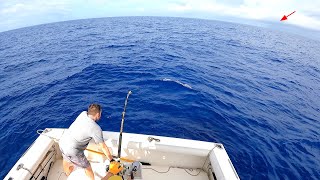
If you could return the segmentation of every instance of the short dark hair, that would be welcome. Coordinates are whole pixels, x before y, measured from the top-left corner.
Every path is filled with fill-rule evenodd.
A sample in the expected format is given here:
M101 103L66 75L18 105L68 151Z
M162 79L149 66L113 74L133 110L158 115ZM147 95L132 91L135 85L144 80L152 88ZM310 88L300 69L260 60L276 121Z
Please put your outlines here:
M93 115L93 116L97 114L98 113L100 113L102 109L100 105L98 104L90 104L88 108L88 113L89 115Z

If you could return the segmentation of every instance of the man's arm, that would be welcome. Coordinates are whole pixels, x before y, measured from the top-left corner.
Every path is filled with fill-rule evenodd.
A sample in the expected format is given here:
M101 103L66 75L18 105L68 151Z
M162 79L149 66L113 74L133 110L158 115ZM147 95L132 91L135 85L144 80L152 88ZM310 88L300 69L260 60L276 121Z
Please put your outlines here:
M109 160L111 160L113 158L108 148L104 142L100 143L99 144L102 150Z

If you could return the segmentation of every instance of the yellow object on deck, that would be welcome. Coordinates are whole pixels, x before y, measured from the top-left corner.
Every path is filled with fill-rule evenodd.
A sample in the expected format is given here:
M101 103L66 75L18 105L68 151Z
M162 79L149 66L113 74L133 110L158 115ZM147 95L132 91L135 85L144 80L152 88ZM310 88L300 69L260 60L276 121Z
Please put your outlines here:
M115 176L111 176L108 180L122 180L122 177L117 175L113 175Z
M116 161L112 161L109 166L109 172L110 172L115 175L119 173L119 172L123 170L123 166L118 162Z

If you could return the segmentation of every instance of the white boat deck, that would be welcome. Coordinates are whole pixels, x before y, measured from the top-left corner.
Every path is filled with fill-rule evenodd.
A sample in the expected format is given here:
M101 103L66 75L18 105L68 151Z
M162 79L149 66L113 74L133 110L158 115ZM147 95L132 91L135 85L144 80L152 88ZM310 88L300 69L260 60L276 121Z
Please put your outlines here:
M61 158L60 160L56 160L56 161L51 168L50 173L49 171L48 178L46 179L51 180L66 180L67 178L67 177L64 172L63 169L62 162Z
M148 180L173 180L177 179L186 180L240 180L222 144L184 139L140 134L123 133L123 138L121 152L122 158L128 160L127 165L131 165L129 160L148 163L152 165L141 165L141 179ZM62 161L62 157L58 142L65 129L46 129L35 141L25 153L21 157L6 176L5 180L14 179L23 179L27 180L33 177L46 178L50 180L64 180L68 179L63 171ZM91 164L96 180L103 178L106 174L106 164L104 163L106 159L98 145L93 142L91 142L84 153ZM113 132L104 132L103 137L108 137L105 142L114 156L118 149L118 141L119 133ZM87 178L83 170L80 169L75 171L69 176L69 180L73 178L81 180ZM156 139L150 141L150 138Z
M170 167L160 166L142 166L142 175L144 180L163 180L167 179L196 180L207 180L209 179L207 173L201 170L195 169L169 168ZM48 180L67 180L67 177L63 171L62 164L62 159L58 159L51 168L50 172L48 176ZM90 162L94 171L96 180L100 180L102 178L106 175L105 168L103 164L104 163L94 162Z

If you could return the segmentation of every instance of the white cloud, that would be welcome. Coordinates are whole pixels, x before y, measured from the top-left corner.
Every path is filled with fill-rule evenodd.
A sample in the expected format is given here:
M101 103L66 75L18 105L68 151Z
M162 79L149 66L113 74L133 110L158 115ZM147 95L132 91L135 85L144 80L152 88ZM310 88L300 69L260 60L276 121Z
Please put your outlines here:
M169 4L168 6L168 10L171 11L183 12L185 11L192 10L192 8L190 4L181 5L177 4Z
M20 11L26 8L24 4L19 3L14 5L1 10L1 12L2 14L6 14L15 13Z
M145 8L141 7L140 8L136 8L137 11L140 12L145 12Z
M320 30L320 17L312 16L308 14L315 14L320 8L320 1L316 2L312 0L299 1L287 0L244 0L238 7L230 6L219 1L201 0L196 1L188 0L182 0L177 3L168 5L168 10L183 13L192 12L196 12L200 14L201 12L210 13L214 15L236 16L236 17L259 20L278 21L282 18L283 15L287 15L297 9L297 12L289 18L290 19L283 23L287 23L310 28Z
M289 17L290 20L283 23L288 23L296 25L313 29L318 30L320 30L320 20L310 16L307 16L303 14L298 14L298 13L294 15Z
M23 1L19 0L13 1L7 1L0 4L0 31L4 31L23 27L28 26L46 23L55 22L63 20L66 20L65 16L71 12L70 5L69 1L61 0L53 1L55 2L37 0Z
M22 3L12 4L7 5L7 6L0 11L2 15L15 15L26 14L31 13L29 14L44 13L50 11L55 11L59 12L64 11L68 11L69 9L69 2L64 0L54 1L54 2L38 0L35 0L31 1L22 1Z

